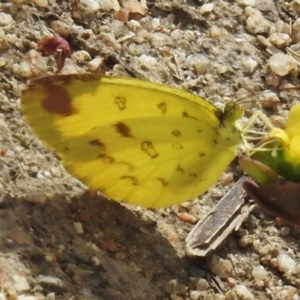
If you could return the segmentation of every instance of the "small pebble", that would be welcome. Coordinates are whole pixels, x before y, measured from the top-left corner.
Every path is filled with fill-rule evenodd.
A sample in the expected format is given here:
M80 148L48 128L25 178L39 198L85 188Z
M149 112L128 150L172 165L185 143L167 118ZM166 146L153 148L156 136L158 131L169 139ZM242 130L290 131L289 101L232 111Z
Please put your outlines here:
M160 20L159 18L153 18L151 22L152 31L153 30L158 30L161 25ZM139 23L138 21L137 23Z
M98 0L100 7L101 11L109 11L113 10L115 11L119 11L121 8L119 4L118 0Z
M281 49L282 48L284 48L290 45L292 41L289 35L290 34L282 33L274 33L270 35L268 39L272 44Z
M33 4L39 7L46 8L47 8L49 4L48 1L49 0L32 0Z
M297 265L295 260L290 257L290 256L285 253L281 254L280 254L277 259L278 259L278 267L279 271L283 272L284 273L294 273Z
M239 5L244 6L250 6L254 7L256 4L256 0L238 0L236 1Z
M226 279L227 277L232 276L232 272L233 270L231 262L228 260L226 260L217 256L218 255L213 255L213 256L210 262L209 261L209 265L211 272L218 276L222 279Z
M284 289L282 290L281 290L277 293L275 295L273 299L274 300L294 300L299 299L297 294L297 290L295 288L294 291L290 289Z
M77 233L80 234L84 233L84 231L81 223L79 222L75 222L74 224L74 228Z
M210 62L210 60L205 55L201 54L191 54L193 55L189 55L186 59L186 62L192 67L197 74L197 75L201 75L207 72L209 68Z
M119 50L121 49L121 45L116 39L114 35L110 33L101 32L99 36L107 46L111 47L115 50Z
M17 75L24 78L28 78L32 76L32 72L30 63L26 61L23 61L19 64L13 64L13 72ZM1 16L0 18L1 20Z
M160 32L156 32L152 34L151 33L150 39L150 43L153 47L157 48L158 47L167 46L165 45L171 46L173 45L173 41L172 40L167 34Z
M283 20L278 20L275 24L275 28L277 33L284 33L290 35L291 27L290 29L290 24L288 24L282 21Z
M27 295L19 295L17 299L18 300L42 300L40 299L42 298L33 296ZM0 299L2 300L1 297Z
M158 65L158 61L154 57L146 55L147 54L142 54L138 59L139 62L141 66L149 70L150 70L154 67Z
M91 56L90 55L87 51L83 50L79 50L79 51L74 52L71 57L74 60L79 63L86 62L84 61L89 61L91 60Z
M170 293L172 298L172 294L175 295L180 294L184 294L186 291L187 287L184 285L179 283L177 279L173 279L169 281L168 282L163 284L163 288L169 295Z
M300 0L293 0L290 4L289 2L289 7L291 7L299 16L300 14Z
M196 283L196 287L197 291L204 291L209 289L210 285L206 279L203 278L199 279Z
M290 228L288 227L283 227L281 228L280 229L280 234L281 236L285 236L289 235L290 231Z
M43 193L42 191L36 191L32 190L30 194L26 196L26 201L27 201L34 204L42 204L46 203L46 197Z
M190 296L191 300L196 300L201 299L198 297L200 297L202 293L199 291L192 291L190 294Z
M7 13L0 12L0 26L4 26L2 27L8 26L14 22L14 21L11 15L9 14L5 14Z
M243 72L247 74L251 74L255 69L258 65L258 62L250 57L244 57L242 60L242 64Z
M246 27L249 32L253 34L266 33L268 32L270 28L270 24L262 15L260 11L249 6L245 8L245 12L246 16L248 16L246 23Z
M99 1L95 0L79 0L78 6L81 11L85 14L93 14L97 12L100 8Z
M96 57L89 62L87 64L88 69L92 72L94 72L100 69L102 65L104 60L103 59L102 57L98 56Z
M261 280L265 280L268 276L268 273L263 266L258 266L253 268L252 273L253 278L259 281Z
M66 37L70 35L70 26L65 23L59 20L55 20L50 23L51 28L58 34L63 37Z
M249 291L247 287L243 285L237 285L231 290L227 293L225 299L228 300L253 300L255 299L253 294Z
M298 18L292 25L292 30L293 42L299 42L300 40L300 18Z
M13 277L14 283L14 287L16 290L16 291L20 293L21 292L25 292L29 290L30 288L29 284L25 278L21 276L17 275L14 275Z
M188 223L193 224L197 222L197 219L195 217L190 214L186 212L181 212L177 214L180 220L182 220L184 222Z
M4 294L0 292L0 300L6 300L7 299L5 295Z
M204 4L201 6L199 11L201 15L205 15L204 14L212 12L214 7L214 3L208 3Z
M284 76L290 73L294 75L298 73L298 66L296 62L293 58L286 54L280 53L278 53L273 55L269 58L268 65L272 72L273 72L278 75L283 76Z
M60 279L56 277L51 276L47 276L39 275L37 278L37 283L39 284L46 289L53 292L53 291L57 293L62 293L66 291L66 287L63 281Z

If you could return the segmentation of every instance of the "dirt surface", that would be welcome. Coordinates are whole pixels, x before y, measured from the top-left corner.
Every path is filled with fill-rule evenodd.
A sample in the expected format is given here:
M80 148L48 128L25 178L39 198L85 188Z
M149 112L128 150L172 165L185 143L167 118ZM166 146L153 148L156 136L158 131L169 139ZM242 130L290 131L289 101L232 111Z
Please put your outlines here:
M39 299L101 299L105 300L154 299L191 300L202 299L300 299L299 228L285 226L256 208L238 232L229 236L219 248L205 259L187 258L184 252L184 239L193 226L179 219L178 213L186 212L200 220L231 187L242 173L234 161L218 184L202 197L184 205L156 211L126 206L108 200L94 192L87 191L83 185L65 172L57 157L50 153L31 132L20 111L20 96L29 79L47 74L53 74L57 68L54 55L42 56L37 44L43 37L56 33L65 38L71 46L71 56L66 59L63 73L93 72L142 78L187 89L218 103L224 103L223 97L238 99L266 90L272 91L251 98L244 106L248 118L258 107L277 124L282 124L289 108L299 100L298 91L286 91L285 87L298 84L298 71L293 63L282 63L289 68L285 74L271 72L267 62L275 53L285 53L286 46L297 44L300 39L298 28L299 1L288 2L266 0L256 1L211 1L205 4L198 1L147 1L148 11L138 18L136 13L131 14L128 22L119 21L112 10L114 1L33 1L1 1L0 8L0 143L0 299L34 300ZM204 5L215 4L212 8Z

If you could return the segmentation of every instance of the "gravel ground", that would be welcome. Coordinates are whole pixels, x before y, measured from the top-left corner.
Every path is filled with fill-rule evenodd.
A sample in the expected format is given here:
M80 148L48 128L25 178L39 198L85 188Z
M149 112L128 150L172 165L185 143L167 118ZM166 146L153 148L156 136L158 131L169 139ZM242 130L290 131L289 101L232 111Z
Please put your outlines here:
M298 66L286 53L286 47L290 46L296 51L300 36L300 0L290 2L265 0L210 1L203 3L195 0L147 1L148 10L140 9L133 0L129 16L123 8L131 1L123 1L121 13L117 2L112 0L59 1L49 0L2 0L0 6L0 181L0 299L36 300L49 299L102 299L106 300L153 299L211 299L216 300L227 299L300 299L299 228L289 226L255 209L237 233L231 234L216 251L204 259L186 257L184 251L184 239L193 226L181 220L177 215L185 211L197 220L202 218L232 186L241 173L235 161L227 170L218 184L202 197L192 202L167 209L155 211L121 205L88 190L79 182L66 173L57 158L46 149L39 140L32 135L20 111L20 95L29 79L47 74L53 74L57 68L55 57L42 55L37 44L44 37L55 33L65 38L71 46L71 56L66 59L63 73L93 72L136 77L180 87L194 92L216 103L224 103L224 96L236 99L248 98L245 104L246 118L259 108L277 125L281 125L292 104L298 101L298 91L285 88L299 85ZM271 92L256 94L266 90Z

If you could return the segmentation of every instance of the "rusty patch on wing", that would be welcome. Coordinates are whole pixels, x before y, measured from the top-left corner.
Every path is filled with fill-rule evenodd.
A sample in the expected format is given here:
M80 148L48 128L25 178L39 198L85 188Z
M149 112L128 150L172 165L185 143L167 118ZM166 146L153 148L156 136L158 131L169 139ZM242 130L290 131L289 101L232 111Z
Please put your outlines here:
M131 131L130 127L126 125L126 124L122 122L119 122L113 125L116 129L116 130L121 136L126 137L132 137Z
M61 76L63 77L59 76L59 81L54 80L57 77L50 77L42 78L45 80L38 82L42 84L42 87L46 97L42 101L42 105L46 111L52 114L58 114L64 116L69 116L77 113L77 110L73 107L72 103L72 99L69 94L66 88L70 82L72 78Z

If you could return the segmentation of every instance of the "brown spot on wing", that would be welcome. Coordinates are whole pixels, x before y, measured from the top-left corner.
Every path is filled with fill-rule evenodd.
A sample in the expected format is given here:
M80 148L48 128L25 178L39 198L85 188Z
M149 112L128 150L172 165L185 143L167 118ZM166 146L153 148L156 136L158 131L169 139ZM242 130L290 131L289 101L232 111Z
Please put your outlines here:
M187 112L185 111L183 111L182 114L182 116L186 118L190 118L196 120L198 120L198 118L191 115Z
M116 96L118 97L115 97L114 102L117 106L119 110L123 110L127 108L126 106L126 102L127 102L125 97L120 96Z
M185 173L184 169L179 165L177 165L176 170L177 171L183 174Z
M116 160L112 157L106 154L101 153L101 154L98 155L98 156L102 161L103 159L106 163L110 164L113 164L115 161Z
M128 172L129 171L134 169L134 165L130 163L122 161L118 162L118 164L123 165L124 165L128 168Z
M158 104L157 105L158 109L163 113L161 114L165 114L167 111L167 106L165 102L163 102Z
M146 154L152 158L154 158L158 157L159 154L158 154L153 146L152 142L150 141L143 141L141 144L141 150L145 152Z
M198 152L198 154L200 157L204 157L205 155L205 153L203 152Z
M45 110L52 114L58 114L64 116L69 116L77 113L77 111L72 104L72 99L66 89L66 85L70 82L67 79L65 83L56 84L48 77L48 81L43 83L43 89L45 92L45 97L42 101L42 105Z
M139 184L138 180L135 176L123 175L125 176L121 176L120 179L122 179L129 180L132 184L133 185L137 185Z
M177 137L181 136L181 132L178 130L173 130L172 132L172 136L173 135Z
M90 145L99 147L101 150L101 151L105 152L106 150L106 145L103 143L98 139L96 139L89 141L89 143Z
M197 174L195 173L189 173L189 176L195 178L197 178Z
M126 125L126 124L122 122L119 122L113 125L115 126L117 132L122 136L125 137L132 137L131 131L130 127Z
M167 186L168 185L168 181L166 179L159 177L155 178L164 186Z

